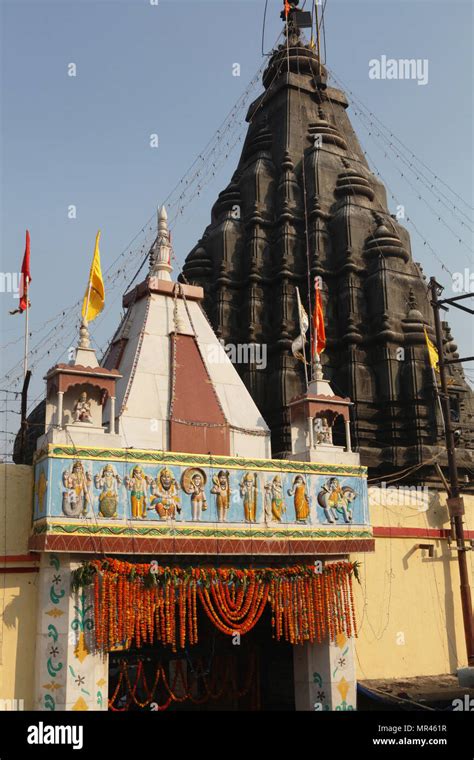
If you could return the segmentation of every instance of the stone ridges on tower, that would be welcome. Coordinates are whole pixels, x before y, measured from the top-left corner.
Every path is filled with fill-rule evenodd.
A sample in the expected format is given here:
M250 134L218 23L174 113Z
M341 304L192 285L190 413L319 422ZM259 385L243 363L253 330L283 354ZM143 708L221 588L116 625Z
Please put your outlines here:
M326 85L326 73L309 47L294 38L289 49L289 67L285 45L275 52L263 77L265 91L248 109L249 128L237 170L213 207L211 223L187 259L184 269L186 280L200 284L205 290L205 308L219 336L230 342L261 342L268 345L268 368L264 371L248 366L238 370L271 428L274 456L290 451L288 401L304 389L304 367L291 356L291 341L299 331L295 292L297 285L308 310L308 264L311 278L321 275L328 341L323 363L336 391L355 400L353 438L361 450L363 463L381 472L420 460L420 451L436 447L441 433L434 406L431 372L428 366L423 323L433 338L431 307L427 293L427 284L419 266L412 259L409 233L389 212L385 188L379 179L371 172L347 114L347 101L343 93ZM468 392L459 365L451 366L454 385L464 397ZM418 305L415 311L410 305L410 293Z

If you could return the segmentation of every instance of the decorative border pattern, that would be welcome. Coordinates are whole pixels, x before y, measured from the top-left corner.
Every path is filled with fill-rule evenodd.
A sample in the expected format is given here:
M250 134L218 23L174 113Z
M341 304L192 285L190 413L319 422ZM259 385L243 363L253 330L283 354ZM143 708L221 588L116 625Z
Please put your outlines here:
M60 446L49 444L38 452L34 462L37 463L46 457L53 458L66 458L131 462L140 462L154 464L224 467L231 469L252 469L257 471L284 472L294 473L301 472L308 474L350 476L367 478L367 467L361 466L335 465L320 463L270 459L249 459L241 457L212 456L174 452L132 449L107 449L96 447L81 448L72 446Z
M239 529L211 527L183 526L173 528L165 526L138 527L114 525L57 523L46 519L35 523L33 530L33 535L51 534L120 536L142 538L170 538L174 539L187 538L202 538L225 539L230 538L268 540L276 539L288 540L297 539L310 540L314 538L334 539L343 538L347 540L363 538L373 538L372 529L364 529L330 530L309 528L305 530L299 529Z

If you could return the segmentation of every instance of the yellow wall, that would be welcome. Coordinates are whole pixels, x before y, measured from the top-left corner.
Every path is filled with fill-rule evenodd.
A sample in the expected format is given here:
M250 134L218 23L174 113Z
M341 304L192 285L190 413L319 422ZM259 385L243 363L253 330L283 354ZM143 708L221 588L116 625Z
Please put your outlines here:
M466 664L462 619L460 604L457 558L453 543L450 550L447 540L417 537L377 538L375 554L352 554L351 559L360 561L361 586L354 584L359 632L356 648L356 668L359 679L408 677L449 673ZM1 574L0 635L0 699L24 699L25 710L33 707L35 641L37 609L37 572ZM0 464L0 545L3 556L26 555L31 522L33 477L32 467ZM372 488L369 492L371 522L374 527L395 527L432 529L449 528L449 522L443 494L430 492L428 505L421 499ZM466 497L466 528L473 528L474 497ZM427 552L415 548L420 543L434 544L434 557L430 559ZM35 567L31 562L8 563L8 567L22 566ZM467 553L469 565L473 569L472 551ZM5 505L7 505L6 536L5 531Z
M353 554L351 559L360 561L361 585L355 582L355 595L359 635L356 645L356 666L359 679L391 678L452 673L467 664L460 599L458 562L454 543L450 549L447 541L418 537L376 538L374 554ZM372 488L369 492L370 516L373 527L440 529L450 529L444 493L429 492L429 508L425 512L426 500L409 496L403 491L398 494ZM465 528L473 528L474 497L465 496ZM433 544L435 557L429 558L427 551L416 548L419 543ZM471 550L467 554L468 565L471 569L471 590L474 586L473 558Z
M2 557L0 568L29 567L30 573L0 573L0 699L24 699L24 710L33 709L34 677L34 661L36 634L37 586L38 574L32 571L37 564L24 561L8 562L4 558L27 554L32 512L33 467L28 466L6 465L0 464L0 546Z

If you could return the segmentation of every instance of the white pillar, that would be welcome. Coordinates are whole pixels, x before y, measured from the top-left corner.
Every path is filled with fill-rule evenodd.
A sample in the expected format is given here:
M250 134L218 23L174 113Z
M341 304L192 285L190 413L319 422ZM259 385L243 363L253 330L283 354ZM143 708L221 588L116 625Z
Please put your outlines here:
M108 657L93 653L91 643L93 618L89 605L93 605L91 588L74 594L70 591L71 573L80 563L71 561L68 554L43 553L41 557L41 563L38 578L38 617L36 637L35 678L35 709L39 711L82 711L87 710L104 711L108 709Z
M63 404L64 392L62 391L58 391L58 395L57 416L56 423L59 428L62 428L63 408Z
M109 433L111 434L115 434L115 397L111 396L110 399L110 412L109 429Z
M352 638L347 638L344 634L340 634L334 643L326 639L321 643L298 645L293 646L295 698L295 711L350 711L356 709L356 681L354 659L354 643Z
M345 431L346 445L346 449L348 452L352 451L351 439L350 424L350 420L348 419L346 420L345 421Z
M311 449L314 448L314 429L313 424L314 426L314 421L312 417L308 417L309 433L309 445Z

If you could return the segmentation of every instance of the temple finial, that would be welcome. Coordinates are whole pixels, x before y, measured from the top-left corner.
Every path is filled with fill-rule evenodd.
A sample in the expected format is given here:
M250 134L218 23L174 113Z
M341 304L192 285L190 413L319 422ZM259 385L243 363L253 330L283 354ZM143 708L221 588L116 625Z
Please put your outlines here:
M164 204L158 211L157 224L157 237L150 253L150 276L158 277L159 279L171 281L171 277L172 267L171 262L172 248L170 240L170 233L168 227L168 217Z
M79 342L78 347L84 349L90 349L90 338L89 334L88 325L85 319L83 319L80 326L79 335Z

